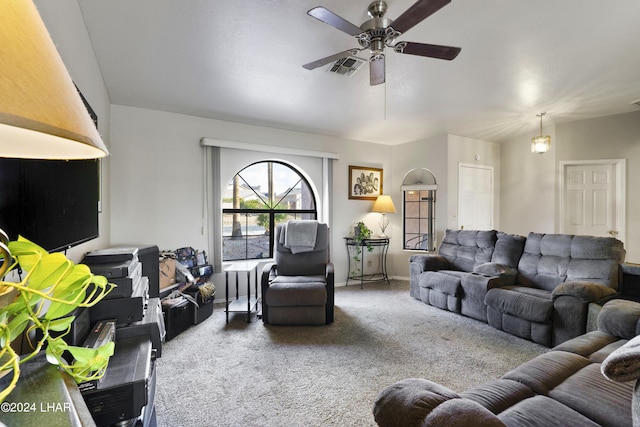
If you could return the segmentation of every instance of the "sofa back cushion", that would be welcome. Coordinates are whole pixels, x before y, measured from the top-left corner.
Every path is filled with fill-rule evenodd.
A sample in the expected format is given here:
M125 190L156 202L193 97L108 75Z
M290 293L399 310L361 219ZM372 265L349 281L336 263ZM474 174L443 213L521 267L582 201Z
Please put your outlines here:
M314 249L308 252L301 252L294 254L280 242L280 236L283 224L278 224L276 227L274 245L275 243L274 260L277 265L278 275L291 276L301 276L324 275L326 271L326 265L330 261L329 242L329 229L327 224L323 223L318 223L316 242Z
M457 230L447 229L444 237L438 251L439 255L445 257L450 265L450 269L471 272L476 265L482 264L491 261L497 238L497 232L494 230Z
M497 239L494 252L492 256L491 262L497 264L516 269L523 252L526 240L524 236L509 234L502 232L497 232Z
M566 234L544 234L531 232L527 237L523 253L518 264L518 275L516 281L518 285L534 287L551 291L561 283L567 281L587 281L602 284L617 290L619 264L624 260L625 252L621 241L613 238L588 236L577 236Z

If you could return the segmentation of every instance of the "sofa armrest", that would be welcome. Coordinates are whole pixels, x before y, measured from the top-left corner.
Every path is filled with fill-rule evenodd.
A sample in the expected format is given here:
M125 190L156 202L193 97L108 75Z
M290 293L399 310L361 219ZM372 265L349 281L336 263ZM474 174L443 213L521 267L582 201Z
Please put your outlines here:
M482 427L505 426L492 412L477 403L468 399L463 399L453 391L441 385L425 379L410 378L398 382L385 388L378 394L373 409L374 418L379 427L422 426L455 427L478 426Z
M270 280L276 275L276 264L272 262L265 264L262 270L261 283L263 289L267 288L269 285Z
M640 333L640 303L632 301L620 299L615 299L605 303L598 315L597 321L598 329L611 335L624 339L629 339L633 338Z
M410 296L420 300L419 282L419 278L422 273L426 271L435 271L445 269L447 269L449 265L448 261L444 256L433 254L423 254L419 255L414 255L409 258L410 268Z
M261 298L262 318L264 323L268 323L268 305L265 303L266 299L266 293L269 287L271 279L276 275L276 264L272 262L264 265L261 276Z
M553 290L551 295L554 309L552 345L556 346L563 342L576 337L585 333L587 324L589 303L598 301L617 292L615 290L604 285L586 281L572 281L562 283Z
M440 255L432 254L423 254L419 255L412 255L409 260L412 267L421 272L428 271L435 271L445 269L447 269L449 266L448 260L444 257Z
M616 293L615 290L604 285L586 281L571 281L562 283L555 288L552 292L552 297L554 300L562 296L571 296L583 303L595 302Z

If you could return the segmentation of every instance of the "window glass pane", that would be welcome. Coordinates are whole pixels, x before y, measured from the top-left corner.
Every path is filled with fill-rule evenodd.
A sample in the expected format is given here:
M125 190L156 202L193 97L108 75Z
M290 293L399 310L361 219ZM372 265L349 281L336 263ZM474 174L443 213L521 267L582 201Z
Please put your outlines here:
M257 259L272 256L271 237L276 224L295 219L317 219L315 198L308 183L299 172L285 164L277 162L260 162L251 165L242 170L228 183L223 195L223 260Z
M406 218L418 218L420 214L420 206L419 202L409 202L405 203L405 214Z
M249 259L255 259L269 257L269 237L264 226L269 224L268 214L223 214L223 261Z
M435 190L421 190L419 191L409 190L404 192L404 249L411 250L433 250L435 243L434 227L435 225Z
M414 191L410 190L405 192L405 200L408 202L414 202L419 200L420 191Z

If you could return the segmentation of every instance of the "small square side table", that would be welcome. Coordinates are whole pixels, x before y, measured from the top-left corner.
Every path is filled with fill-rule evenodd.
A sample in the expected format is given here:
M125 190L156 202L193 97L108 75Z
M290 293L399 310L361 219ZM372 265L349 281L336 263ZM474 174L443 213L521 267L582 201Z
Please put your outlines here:
M247 316L246 320L249 324L252 311L257 311L257 307L260 300L258 296L258 273L257 268L260 261L235 261L223 267L225 275L226 323L229 324L229 312L245 312ZM229 299L229 273L235 272L235 277L236 297L231 302ZM246 273L247 281L247 296L239 296L239 281L240 273ZM251 275L252 271L254 273L255 293L253 297L251 294Z

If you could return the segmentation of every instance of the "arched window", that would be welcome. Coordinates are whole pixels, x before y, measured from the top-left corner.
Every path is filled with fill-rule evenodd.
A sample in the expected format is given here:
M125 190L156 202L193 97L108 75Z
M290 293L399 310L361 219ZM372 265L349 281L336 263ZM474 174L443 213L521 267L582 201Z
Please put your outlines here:
M294 219L317 219L316 200L311 187L301 173L285 163L273 161L262 161L250 165L238 172L227 185L223 197L223 261L268 258L272 257L274 244L273 239L276 224Z

